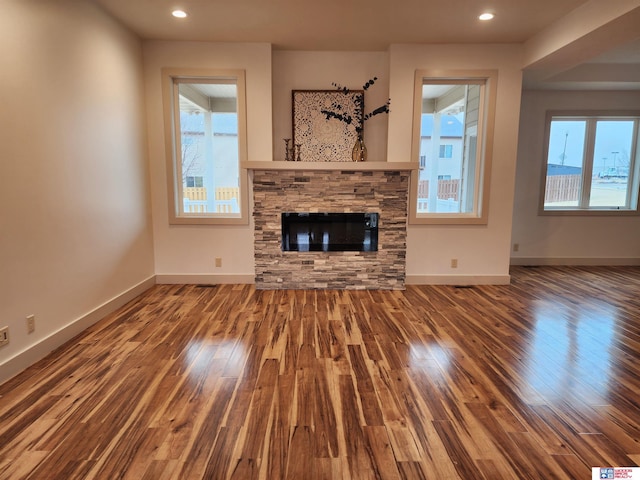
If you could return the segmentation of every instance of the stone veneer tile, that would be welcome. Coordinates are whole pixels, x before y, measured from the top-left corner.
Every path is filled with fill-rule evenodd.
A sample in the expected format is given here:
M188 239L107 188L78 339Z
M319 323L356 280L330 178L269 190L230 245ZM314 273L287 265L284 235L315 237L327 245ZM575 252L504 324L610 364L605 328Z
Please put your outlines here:
M409 171L287 171L253 170L255 268L257 289L405 289L407 204L409 179ZM281 247L281 212L379 212L378 252L282 252Z

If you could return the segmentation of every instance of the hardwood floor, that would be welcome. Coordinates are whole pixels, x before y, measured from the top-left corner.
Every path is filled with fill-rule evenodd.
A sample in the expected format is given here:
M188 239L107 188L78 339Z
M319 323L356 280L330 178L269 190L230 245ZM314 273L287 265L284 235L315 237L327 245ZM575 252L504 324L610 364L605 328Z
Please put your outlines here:
M256 291L252 285L188 286L158 285L23 373L0 386L0 479L9 479L365 479L589 479L592 466L637 466L640 458L640 268L515 267L511 286L408 286L405 291Z

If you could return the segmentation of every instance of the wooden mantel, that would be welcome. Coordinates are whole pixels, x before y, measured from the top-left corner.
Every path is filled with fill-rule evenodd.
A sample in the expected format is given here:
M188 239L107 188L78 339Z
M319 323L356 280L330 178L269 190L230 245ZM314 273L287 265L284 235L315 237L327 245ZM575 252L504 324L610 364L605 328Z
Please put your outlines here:
M419 166L417 162L378 162L374 161L368 162L321 162L269 161L247 161L240 164L241 168L248 170L277 170L286 171L297 170L320 171L405 171L418 170Z

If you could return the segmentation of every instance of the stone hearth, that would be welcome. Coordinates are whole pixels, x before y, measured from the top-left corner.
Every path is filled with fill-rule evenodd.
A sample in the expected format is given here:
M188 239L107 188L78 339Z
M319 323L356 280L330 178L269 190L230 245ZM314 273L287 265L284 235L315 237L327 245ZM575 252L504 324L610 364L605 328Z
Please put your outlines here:
M261 169L253 167L254 230L256 287L262 289L405 289L407 204L410 170L352 170L285 170ZM281 212L376 212L380 214L377 252L282 252L281 247Z

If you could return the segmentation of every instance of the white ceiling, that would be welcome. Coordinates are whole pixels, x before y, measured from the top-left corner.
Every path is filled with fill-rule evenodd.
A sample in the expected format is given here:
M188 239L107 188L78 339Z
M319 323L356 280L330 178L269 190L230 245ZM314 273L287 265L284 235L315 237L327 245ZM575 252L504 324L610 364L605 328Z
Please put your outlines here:
M385 50L391 43L501 43L522 42L586 1L583 0L322 0L96 0L144 39L157 39L202 41L263 42L271 43L278 49L311 50ZM486 9L496 12L496 18L490 22L480 22L476 17ZM169 13L178 6L190 14L183 20L173 18Z
M544 70L540 71L533 70L524 72L524 84L526 88L562 90L640 90L640 39L624 43L601 54L592 57L568 69L550 74ZM640 24L637 29L640 35Z
M272 44L274 49L305 50L384 51L392 44L405 43L524 43L553 26L585 4L596 2L623 2L634 4L634 0L322 0L94 0L142 39L226 42L264 42ZM576 75L584 75L584 70L603 71L602 65L615 65L621 75L625 74L625 84L630 83L640 88L640 79L637 74L640 63L640 25L637 26L636 43L628 44L628 33L623 44L606 53L593 49L598 58L585 58ZM185 20L171 17L171 10L182 7L189 15ZM487 23L476 19L484 10L495 13L495 18ZM528 77L529 86L542 86L543 74ZM557 79L548 84L577 83L571 75L566 79ZM606 80L585 82L595 88Z

